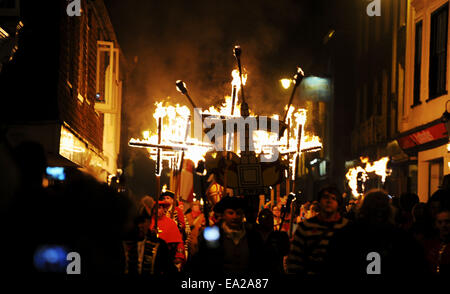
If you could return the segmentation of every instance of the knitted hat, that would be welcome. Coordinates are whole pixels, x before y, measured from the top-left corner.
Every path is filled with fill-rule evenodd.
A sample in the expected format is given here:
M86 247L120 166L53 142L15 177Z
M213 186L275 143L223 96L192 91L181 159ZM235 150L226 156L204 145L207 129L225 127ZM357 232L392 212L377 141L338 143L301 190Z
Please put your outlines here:
M215 205L213 210L218 213L222 213L227 209L234 209L232 210L243 209L244 211L247 209L247 205L245 200L244 199L239 197L235 197L225 196Z

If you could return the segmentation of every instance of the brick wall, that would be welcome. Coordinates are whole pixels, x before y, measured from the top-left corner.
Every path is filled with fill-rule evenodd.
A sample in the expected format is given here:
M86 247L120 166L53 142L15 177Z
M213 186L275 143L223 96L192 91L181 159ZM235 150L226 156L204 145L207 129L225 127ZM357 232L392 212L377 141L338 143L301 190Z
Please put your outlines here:
M102 151L103 133L103 115L95 112L96 75L97 40L100 27L93 10L94 8L84 0L82 3L82 15L79 17L69 17L65 12L64 6L61 12L60 39L60 62L58 86L58 103L60 119L66 122L78 133L91 144ZM83 101L77 98L79 93L84 97Z

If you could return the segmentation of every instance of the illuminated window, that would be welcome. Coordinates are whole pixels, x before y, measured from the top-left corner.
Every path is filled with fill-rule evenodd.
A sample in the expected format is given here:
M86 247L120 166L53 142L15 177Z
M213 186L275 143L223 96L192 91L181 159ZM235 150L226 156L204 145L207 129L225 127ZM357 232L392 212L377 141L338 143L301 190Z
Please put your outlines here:
M119 53L118 49L115 49L113 42L99 41L97 43L97 68L95 105L95 109L101 112L108 113L115 113L118 108L118 97L119 92L118 88L119 80Z
M447 57L448 37L448 3L443 6L432 13L431 18L430 46L429 87L429 100L438 97L447 93L446 88Z

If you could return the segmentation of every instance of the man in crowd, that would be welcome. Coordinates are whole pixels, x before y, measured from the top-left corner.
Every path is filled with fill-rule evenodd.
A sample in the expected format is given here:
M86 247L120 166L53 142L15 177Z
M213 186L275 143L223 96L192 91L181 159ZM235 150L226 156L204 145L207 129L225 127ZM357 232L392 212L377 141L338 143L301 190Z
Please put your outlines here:
M426 266L422 248L410 233L395 226L394 210L391 204L389 195L383 190L375 189L367 192L364 196L360 207L357 212L355 221L336 233L328 245L327 268L327 275L334 277L370 278L390 277L395 278L421 276Z
M263 255L262 246L263 242L259 233L245 224L243 220L246 207L246 203L244 199L236 197L224 196L216 205L215 212L221 214L221 220L215 227L208 227L199 235L199 250L192 260L192 268L194 273L222 275L222 274L259 272L265 269L263 262ZM213 234L209 234L209 229L218 233ZM215 237L213 241L212 237Z
M450 209L446 207L442 207L436 214L435 221L435 225L439 233L439 237L434 239L428 240L425 243L426 257L429 269L432 273L443 276L450 276Z
M320 191L318 195L319 211L318 215L304 221L299 224L295 233L287 261L287 271L289 274L312 275L317 275L323 273L324 262L328 247L329 241L335 232L343 228L348 224L348 220L342 217L339 212L340 205L342 204L342 197L339 191L333 187L326 187Z
M160 200L167 202L169 206L166 211L166 216L173 220L176 224L182 236L183 242L185 243L185 247L186 255L188 254L190 245L189 243L190 239L189 234L190 236L190 227L185 217L184 212L182 208L178 203L178 202L175 198L175 193L171 191L167 190L161 193Z
M181 234L178 229L176 224L173 220L166 216L168 208L170 205L170 203L165 201L158 201L158 211L157 228L155 228L155 221L153 217L150 227L150 229L155 231L158 235L158 237L166 242L169 248L169 255L176 267L177 267L180 271L186 260L184 248L184 243Z

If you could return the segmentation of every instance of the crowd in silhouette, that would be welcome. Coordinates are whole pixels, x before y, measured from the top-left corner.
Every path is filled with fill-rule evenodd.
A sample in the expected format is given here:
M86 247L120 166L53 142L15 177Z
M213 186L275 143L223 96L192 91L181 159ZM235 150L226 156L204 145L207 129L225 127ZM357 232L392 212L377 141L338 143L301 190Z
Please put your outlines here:
M158 200L151 194L136 202L125 192L120 192L77 168L65 168L66 180L43 185L47 164L43 146L33 142L24 142L12 148L5 144L0 144L0 161L4 174L1 178L1 228L3 237L1 259L9 274L18 275L29 274L66 275L67 261L60 263L56 248L69 252L77 252L81 257L81 276L111 275L130 277L143 277L185 274L202 276L264 274L271 276L287 276L318 277L330 275L360 277L411 275L450 276L450 193L446 181L430 198L427 203L420 202L417 194L409 193L394 197L382 190L371 190L352 202L346 201L339 190L332 186L322 188L313 202L302 203L295 210L286 199L276 205L257 207L257 220L252 220L256 209L249 204L248 197L225 196L211 207L207 216L204 211L205 202L184 203L177 201L177 194L164 190ZM370 253L375 253L381 264L371 265Z

